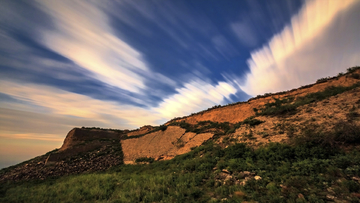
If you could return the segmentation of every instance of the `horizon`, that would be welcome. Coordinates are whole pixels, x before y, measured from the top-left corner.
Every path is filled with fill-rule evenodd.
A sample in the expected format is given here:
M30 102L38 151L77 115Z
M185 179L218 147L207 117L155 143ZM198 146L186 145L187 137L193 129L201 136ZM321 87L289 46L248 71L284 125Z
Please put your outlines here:
M229 1L225 2L213 1L129 1L51 1L41 0L32 2L7 0L0 2L0 67L0 123L1 131L0 169L18 163L60 147L67 133L74 127L94 127L120 129L135 129L145 125L160 125L173 118L186 116L213 106L245 101L254 96L288 90L316 82L317 79L335 75L360 64L360 25L357 21L360 17L360 1L353 0L339 1L310 0L252 1Z

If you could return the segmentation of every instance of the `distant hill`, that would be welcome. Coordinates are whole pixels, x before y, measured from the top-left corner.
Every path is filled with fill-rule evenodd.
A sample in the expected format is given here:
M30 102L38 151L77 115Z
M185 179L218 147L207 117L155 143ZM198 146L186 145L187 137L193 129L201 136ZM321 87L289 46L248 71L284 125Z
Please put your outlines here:
M44 196L46 202L60 201L66 203L71 195L64 185L79 191L72 196L74 202L112 201L117 202L231 202L253 201L264 202L285 202L289 200L296 202L360 202L360 154L359 150L360 138L360 67L353 67L335 77L320 79L314 84L283 92L260 95L247 101L216 107L184 117L173 119L160 126L146 126L133 130L124 130L92 128L74 128L67 135L61 148L11 167L0 170L0 201L5 202L37 202ZM94 191L87 187L96 187L97 183L105 186ZM26 191L23 196L16 197L16 192ZM41 192L41 188L45 188L49 193ZM81 181L74 184L70 181Z

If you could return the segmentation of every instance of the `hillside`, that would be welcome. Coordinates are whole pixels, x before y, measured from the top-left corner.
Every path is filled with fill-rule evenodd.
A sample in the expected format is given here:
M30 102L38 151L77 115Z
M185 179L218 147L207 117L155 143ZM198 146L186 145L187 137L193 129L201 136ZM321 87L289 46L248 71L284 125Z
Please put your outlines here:
M246 102L241 102L213 108L181 118L176 118L160 126L144 126L132 131L94 128L74 128L67 135L61 148L12 167L0 170L0 201L5 202L32 202L41 201L42 196L47 201L69 202L73 201L90 202L96 201L103 202L240 202L244 201L273 202L323 202L327 201L344 202L360 202L360 154L359 150L360 138L360 67L349 68L347 74L340 74L336 77L319 79L317 83L284 92L258 96ZM16 195L21 191L26 191L23 196Z

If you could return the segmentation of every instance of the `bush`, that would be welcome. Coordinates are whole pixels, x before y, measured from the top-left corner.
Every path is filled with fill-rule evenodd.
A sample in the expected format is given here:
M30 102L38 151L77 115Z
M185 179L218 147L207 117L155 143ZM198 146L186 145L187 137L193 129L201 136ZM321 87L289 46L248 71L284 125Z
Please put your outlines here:
M335 135L334 136L335 141L336 141L342 144L359 144L360 142L360 126L354 123L344 122L346 121L340 121L335 125L334 130Z
M260 124L266 122L264 121L263 121L256 119L252 116L253 117L250 117L246 119L241 123L246 124L247 124L251 127L253 127Z
M329 77L324 77L326 78L321 78L316 81L316 83L323 83L329 80L331 78Z
M351 67L347 69L347 73L352 73L359 69L360 69L360 66L354 66L356 67Z
M251 151L250 148L247 147L246 144L242 143L238 143L232 146L227 147L229 148L224 149L225 155L224 155L226 159L239 158L241 158L247 155L247 153Z
M160 125L159 128L159 130L164 131L166 130L168 126L164 125Z
M354 73L350 75L352 78L356 79L360 79L360 75L356 73Z

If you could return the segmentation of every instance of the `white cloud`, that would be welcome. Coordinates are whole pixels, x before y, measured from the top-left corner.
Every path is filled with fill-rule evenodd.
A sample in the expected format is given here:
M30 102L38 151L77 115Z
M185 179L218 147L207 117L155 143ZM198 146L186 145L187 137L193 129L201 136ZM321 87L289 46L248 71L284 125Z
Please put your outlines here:
M265 45L259 50L251 52L251 58L247 61L251 72L246 75L246 83L241 87L247 94L254 95L285 90L289 89L313 82L318 78L335 74L345 69L350 66L358 65L360 61L359 55L360 51L360 38L358 34L359 26L353 15L359 12L359 1L351 0L336 1L318 0L306 1L298 14L292 17L291 24L286 26L281 32L277 34Z
M135 128L147 124L156 124L161 117L155 112L138 107L129 105L122 105L112 101L105 101L94 99L90 97L58 89L53 87L30 84L18 84L13 82L1 81L0 86L2 87L1 92L10 96L20 101L24 101L26 103L17 106L19 111L27 107L27 105L36 105L41 107L49 114L55 116L61 116L62 122L66 122L66 116L70 120L75 120L70 118L72 117L82 118L84 122L77 121L72 125L86 125L90 120L97 121L97 123L103 127L120 128ZM13 107L11 103L2 102L2 107L6 108ZM31 110L31 107L26 109Z
M176 89L178 93L167 98L156 107L147 109L128 105L123 105L110 101L104 101L91 98L87 96L74 93L47 86L31 84L19 84L7 81L0 81L1 93L6 94L21 102L0 101L2 108L0 108L0 131L4 134L8 134L21 139L31 139L50 140L55 139L56 135L62 138L72 127L89 126L95 126L107 128L133 129L145 125L156 125L161 124L168 119L180 116L184 116L223 102L225 98L229 99L230 95L236 93L237 89L229 82L220 82L216 85L212 85L202 80L194 79L182 88Z
M181 116L185 116L205 109L214 105L220 104L225 98L229 98L230 94L235 94L237 90L230 84L226 82L220 82L216 85L212 85L201 80L195 80L189 83L188 83L182 88L177 89L178 94L173 95L166 99L156 108L154 110L160 113L164 118L171 119L175 117Z
M45 45L60 54L75 62L80 66L93 72L96 78L104 82L117 87L134 92L138 92L145 88L144 81L145 79L136 72L150 72L143 57L139 52L115 35L109 23L110 23L105 13L94 5L88 1L51 1L45 0L40 2L40 8L50 15L55 23L55 30L43 30L42 35Z

